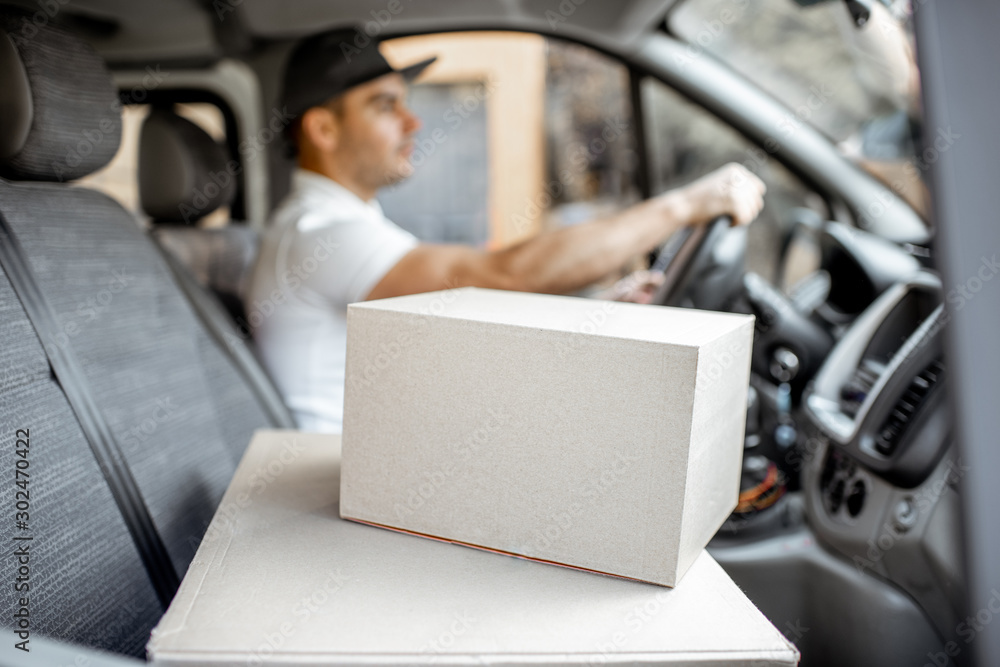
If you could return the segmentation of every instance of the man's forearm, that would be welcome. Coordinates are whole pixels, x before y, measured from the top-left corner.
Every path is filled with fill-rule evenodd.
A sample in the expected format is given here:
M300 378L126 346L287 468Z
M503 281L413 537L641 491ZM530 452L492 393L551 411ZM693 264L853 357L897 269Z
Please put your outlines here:
M609 217L543 234L504 250L493 253L490 259L496 271L508 277L509 288L524 291L552 293L565 293L583 288L619 269L635 256L648 252L661 243L675 231L689 222L694 211L684 192L676 191L649 200Z
M682 226L705 222L720 215L730 215L737 224L749 224L763 206L764 183L741 166L730 164L682 188L657 196L610 217L544 234L502 251L486 252L464 246L421 244L405 255L367 295L369 300L455 287L470 286L510 290L555 293L567 293L587 286L625 265L632 257L650 251Z

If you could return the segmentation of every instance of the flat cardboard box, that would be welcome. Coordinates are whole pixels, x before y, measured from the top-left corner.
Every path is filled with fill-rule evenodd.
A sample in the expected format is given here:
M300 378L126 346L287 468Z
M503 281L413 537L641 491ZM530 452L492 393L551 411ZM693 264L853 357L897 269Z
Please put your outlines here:
M493 553L464 548L342 520L338 516L340 438L287 431L257 432L167 613L154 631L147 649L153 664L165 667L275 665L286 667L419 665L570 666L611 665L761 666L798 664L798 652L751 603L706 551L701 553L676 589L575 571Z
M466 288L349 305L341 517L576 568L674 586L737 504L753 329L752 316L480 289Z

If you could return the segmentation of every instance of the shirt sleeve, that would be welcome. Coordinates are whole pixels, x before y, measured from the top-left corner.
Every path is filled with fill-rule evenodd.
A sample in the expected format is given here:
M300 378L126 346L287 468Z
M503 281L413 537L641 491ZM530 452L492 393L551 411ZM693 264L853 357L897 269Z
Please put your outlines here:
M343 307L350 303L363 300L396 263L419 243L413 235L381 217L366 216L355 219L331 221L299 232L294 250L289 257L291 272L296 273L306 287L334 306Z

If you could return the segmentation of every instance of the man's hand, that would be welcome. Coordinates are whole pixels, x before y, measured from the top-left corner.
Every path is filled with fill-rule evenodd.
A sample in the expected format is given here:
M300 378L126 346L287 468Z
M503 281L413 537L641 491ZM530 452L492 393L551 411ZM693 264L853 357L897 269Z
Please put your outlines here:
M663 283L664 274L658 271L638 270L620 279L612 286L593 295L594 298L641 304L650 304L656 291Z
M740 164L730 163L686 186L677 192L686 199L690 209L690 222L694 224L705 223L723 215L731 216L735 225L747 225L755 219L763 207L763 196L767 188L762 180Z

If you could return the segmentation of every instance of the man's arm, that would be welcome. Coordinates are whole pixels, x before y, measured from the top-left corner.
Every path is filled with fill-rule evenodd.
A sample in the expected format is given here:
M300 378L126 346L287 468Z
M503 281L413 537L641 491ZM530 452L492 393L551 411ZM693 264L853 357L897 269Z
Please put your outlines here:
M366 296L370 300L463 286L470 286L544 293L565 293L586 287L624 265L632 257L650 251L683 225L704 223L721 215L732 215L735 224L749 224L763 207L764 183L740 165L730 164L685 187L642 202L613 216L543 234L506 249L489 252L463 246L422 244L405 255Z

